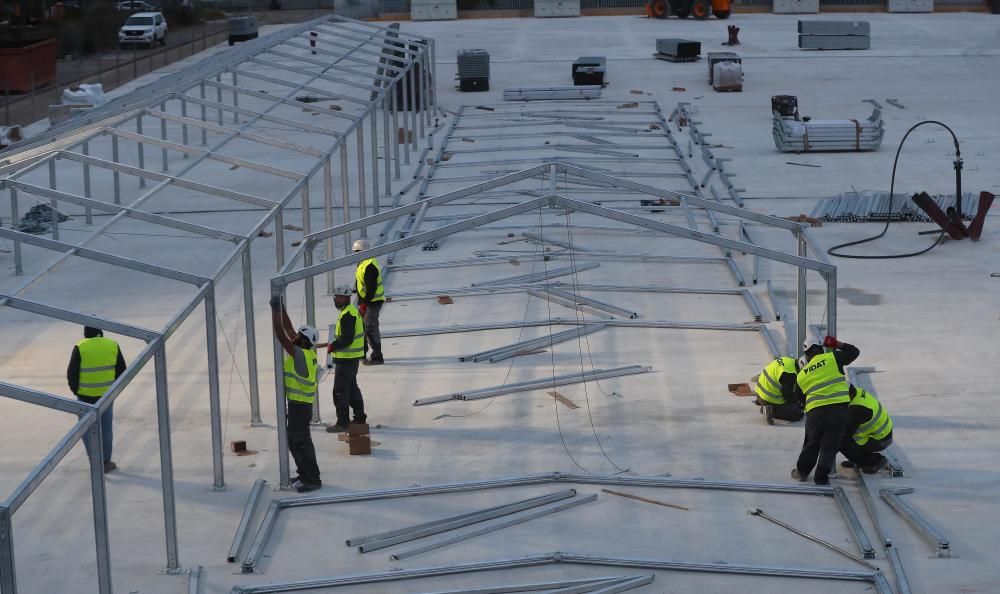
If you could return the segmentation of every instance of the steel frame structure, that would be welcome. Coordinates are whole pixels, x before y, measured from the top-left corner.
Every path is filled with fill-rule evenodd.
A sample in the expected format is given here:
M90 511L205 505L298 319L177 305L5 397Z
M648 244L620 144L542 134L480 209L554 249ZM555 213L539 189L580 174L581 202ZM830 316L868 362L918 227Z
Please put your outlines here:
M540 165L436 196L423 198L418 201L307 235L298 250L292 254L279 274L271 280L271 296L281 297L290 284L300 281L306 282L306 323L315 323L315 308L312 281L315 276L326 274L330 283L335 269L355 265L365 259L393 254L399 251L515 216L546 208L588 214L675 237L690 239L731 251L739 251L798 267L798 311L800 344L804 342L807 316L806 303L806 273L810 270L818 272L826 282L829 328L836 328L836 266L807 256L807 242L800 224L721 203L717 201L660 189L560 162ZM794 255L719 235L557 195L558 174L601 184L663 199L683 199L687 205L786 230L795 234L798 252ZM430 209L540 176L548 181L548 189L544 195L451 223L429 231L422 231L413 224L404 237L391 241L383 241L369 249L317 264L313 264L313 253L320 242L328 242L339 236L349 237L352 232L385 223L381 238L386 240L390 227L403 217L421 221ZM275 372L275 395L278 420L278 442L280 487L288 488L290 476L284 421L285 407L282 375ZM275 370L282 368L282 350L275 337L273 341ZM772 354L780 350L769 331L760 331ZM296 268L301 260L303 268Z
M254 327L250 245L269 224L275 224L277 268L284 264L282 212L297 198L301 198L304 232L310 232L309 186L314 179L323 184L327 227L333 224L334 158L339 152L343 218L350 221L352 174L348 168L348 150L356 143L355 203L364 217L369 204L378 213L380 189L391 193L389 166L394 162L399 180L399 146L390 151L389 128L400 120L424 137L438 108L433 87L434 41L365 22L330 15L263 37L140 88L0 154L0 188L9 190L12 220L19 220L20 194L46 199L57 214L61 203L80 207L89 226L95 209L112 215L79 244L60 241L58 219L53 221L51 239L0 227L0 237L14 241L15 274L24 274L23 244L59 252L57 258L15 289L0 296L0 305L63 321L96 327L145 341L146 345L96 406L0 381L0 396L78 415L78 422L0 506L0 592L17 593L12 516L80 439L85 439L99 452L101 440L99 418L150 360L154 360L166 550L166 572L180 573L167 382L166 341L201 304L205 306L214 490L224 489L215 288L227 271L239 261L242 267L252 424L261 425ZM192 285L197 292L162 329L152 330L24 299L19 295L73 256ZM201 275L85 247L112 225L128 218L235 245L211 275ZM179 188L262 208L264 215L247 234L229 232L155 213L141 207L168 188ZM209 160L288 180L292 184L277 201L193 179L191 170ZM90 460L99 593L112 593L105 484L99 455ZM309 171L295 171L226 154L222 149L234 139L295 153ZM94 199L91 190L91 170L108 172L113 178L113 203ZM334 126L326 127L272 114L278 107L291 107L330 117ZM253 130L257 122L267 122L304 136L312 135L317 148ZM298 92L316 93L345 103L338 111L294 100ZM247 71L240 65L273 66L305 78L304 82ZM268 82L288 90L281 97L241 87L240 79ZM139 197L123 206L121 175L138 177ZM419 105L398 105L397 90L419 88ZM82 167L82 185L74 176L60 185L60 167ZM146 159L145 148L161 149L161 171L154 171ZM137 165L119 159L123 142L137 151ZM267 102L262 109L240 107L240 97ZM48 187L27 178L48 168ZM111 160L92 155L93 149L106 147L110 143ZM144 132L143 123L159 122L159 136ZM416 134L403 148L407 156L416 146ZM380 173L378 164L380 135L385 165ZM208 132L223 137L209 146ZM370 153L366 158L365 135L370 132ZM305 40L318 40L323 47L305 46ZM188 133L200 133L201 147ZM378 63L362 57L378 55ZM370 72L357 68L378 67Z
M299 507L391 499L438 494L468 492L488 489L553 484L610 485L663 488L677 488L819 496L831 497L837 505L856 539L867 539L851 505L840 487L774 484L764 483L663 478L648 478L590 475L556 472L542 474L510 477L487 480L368 491L335 495L288 497L273 500L264 516L242 564L244 574L254 572L263 554L279 515L284 510ZM789 574L767 573L764 575L798 575L799 570L788 570ZM250 590L245 592L268 592L272 590ZM874 580L875 574L863 574ZM733 565L721 565L720 568L729 568ZM885 589L885 594L891 594L891 590ZM243 592L237 587L234 592ZM273 590L282 592L291 590Z

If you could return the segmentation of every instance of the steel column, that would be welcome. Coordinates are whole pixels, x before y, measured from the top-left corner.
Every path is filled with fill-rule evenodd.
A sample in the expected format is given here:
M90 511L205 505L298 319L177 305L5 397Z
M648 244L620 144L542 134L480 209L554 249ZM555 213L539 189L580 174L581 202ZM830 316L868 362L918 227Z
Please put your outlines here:
M283 211L281 206L279 206L275 215L274 222L274 235L275 239L276 261L277 263L276 270L280 271L283 267L285 262L284 251L284 234Z
M393 146L394 162L394 173L396 181L401 179L400 162L400 152L399 147L400 141L398 91L400 83L398 78L388 89L391 96L391 105L393 134L392 142Z
M411 103L409 79L408 75L412 70L412 63L407 66L406 71L401 75L402 87L402 99L401 104L404 133L403 153L404 159L404 163L410 165L410 138L411 134L415 134L415 130L411 129L410 120L410 115Z
M392 163L390 143L390 110L387 95L383 93L381 103L381 107L383 119L383 156L384 166L383 170L385 185L385 197L391 196L391 175L390 171ZM376 214L380 202L376 199L375 204Z
M833 270L823 275L827 285L827 335L833 336L837 336L837 273L835 267Z
M343 223L345 224L351 221L350 212L349 185L348 170L348 159L346 143L344 143L340 149L341 186L343 207ZM344 233L345 250L345 254L351 254L351 238L350 233ZM334 260L331 256L328 260Z
M372 186L373 208L374 213L378 213L379 197L379 175L378 152L378 128L377 124L378 118L377 108L372 108L370 122L371 142L370 153L372 172ZM363 123L359 123L359 130L363 129Z
M9 189L11 206L11 225L13 229L17 225L20 218L18 205L17 190L11 186ZM15 275L23 275L23 270L22 249L21 242L15 239L13 242L15 266Z
M797 306L798 312L796 325L797 331L797 357L801 357L804 353L803 347L806 341L807 325L807 288L806 269L801 266L797 268ZM801 232L796 233L798 249L797 253L801 257L806 257L807 251L807 246L806 241Z
M17 590L12 523L12 514L8 508L0 506L0 591L4 594L17 594Z
M275 334L273 338L274 367L276 410L276 424L278 444L279 479L279 489L289 489L291 485L289 467L286 419L287 415L284 393L284 379L282 374L284 353L283 348Z
M333 227L333 198L332 165L331 160L328 156L324 161L323 172L324 198L324 219L325 227L329 229ZM327 260L333 259L334 246L332 237L326 239L325 243ZM331 296L335 289L334 282L334 275L332 271L326 275L327 281L327 294Z
M89 460L95 534L95 550L97 562L98 578L98 591L102 594L112 594L110 550L108 522L108 512L105 489L103 456L99 455L102 451L102 443L105 438L101 431L101 424L98 420L91 425L84 439L88 439L91 455Z
M187 145L189 144L189 137L188 126L185 122L182 126L182 144ZM187 118L187 101L182 98L180 101L181 111L181 115L183 118ZM187 153L183 153L183 158L187 158Z
M113 191L114 203L117 205L121 204L120 185L120 174L117 170L113 170ZM119 140L117 136L112 136L112 161L115 163L119 163Z
M58 201L54 198L50 198L50 207L53 211L51 221L52 238L55 240L59 240L59 214ZM55 165L55 160L53 159L48 161L49 183L49 188L54 190L57 189L57 185Z
M412 59L407 69L407 76L409 80L409 89L410 93L406 98L405 104L413 127L413 133L410 139L410 147L413 151L417 151L417 139L418 128L421 139L424 133L422 121L420 121L419 114L417 108L417 100L418 88L416 74L415 62Z
M358 172L357 183L359 199L359 208L360 210L359 217L363 219L367 216L367 212L365 182L365 166L363 125L360 123L356 130L357 150L357 170ZM363 226L360 230L360 237L367 237L367 228Z
M177 531L172 454L169 404L167 384L167 366L165 344L161 341L154 355L157 410L161 474L161 485L163 501L165 534L167 558L166 571L170 573L176 573L180 571Z
M168 152L166 146L164 145L161 150L162 166L162 172L168 172ZM167 129L166 120L161 119L160 122L161 140L167 141ZM166 108L165 102L160 104L160 110L165 112Z
M248 363L251 415L251 426L258 426L262 425L260 409L257 361L252 276L251 248L248 243L243 249L241 257L245 323L246 331L246 351Z
M137 150L138 156L138 167L141 169L145 169L144 144L141 139L136 139L138 146ZM136 131L139 136L143 136L143 128L142 123L143 115L141 112L136 118ZM144 177L139 177L139 187L143 189L146 185L146 181Z
M210 414L213 474L213 490L225 490L224 471L224 466L222 454L222 438L218 346L215 295L215 287L213 283L206 293L204 301L206 324Z
M201 80L199 83L200 97L202 101L200 104L200 112L202 122L207 122L207 113L205 99L206 101L206 88L205 81ZM201 131L202 141L202 146L207 146L207 130L203 127Z
M84 195L87 199L91 197L91 186L90 169L89 164L84 163L83 168ZM85 221L87 225L91 225L93 223L92 218L92 210L88 205L85 209ZM89 142L84 142L82 145L82 155L89 155Z

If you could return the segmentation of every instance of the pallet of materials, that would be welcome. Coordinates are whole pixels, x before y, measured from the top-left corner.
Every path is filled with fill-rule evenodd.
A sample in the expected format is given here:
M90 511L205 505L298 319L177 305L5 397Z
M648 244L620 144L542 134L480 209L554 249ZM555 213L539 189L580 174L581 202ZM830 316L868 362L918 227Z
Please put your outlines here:
M700 59L701 47L701 42L675 38L663 38L656 40L656 53L652 55L658 59L674 62L692 62Z
M488 51L481 49L467 49L458 51L457 58L459 86L460 91L488 91L490 75L490 57Z
M880 148L885 129L880 110L875 109L869 118L862 120L847 119L843 120L818 120L800 121L790 118L775 116L773 120L773 137L778 151L795 153L833 151L873 151Z
M602 93L602 87L598 85L583 86L536 88L513 88L505 89L503 93L503 101L511 101L552 100L566 100L593 99L600 98Z
M798 20L799 49L836 50L870 50L870 24L866 21Z
M709 81L714 90L721 92L730 91L742 91L743 76L741 63L741 59L735 52L710 52L706 55L709 69Z

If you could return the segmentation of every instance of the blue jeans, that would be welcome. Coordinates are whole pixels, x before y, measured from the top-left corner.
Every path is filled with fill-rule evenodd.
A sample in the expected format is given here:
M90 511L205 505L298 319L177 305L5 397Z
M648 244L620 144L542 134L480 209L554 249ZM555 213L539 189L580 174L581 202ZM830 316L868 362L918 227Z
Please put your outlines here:
M100 421L102 437L103 462L108 462L112 460L113 437L113 406L107 409L101 416ZM86 397L79 397L80 400L88 403L95 404L99 400ZM89 440L84 438L84 445L89 458L91 453Z

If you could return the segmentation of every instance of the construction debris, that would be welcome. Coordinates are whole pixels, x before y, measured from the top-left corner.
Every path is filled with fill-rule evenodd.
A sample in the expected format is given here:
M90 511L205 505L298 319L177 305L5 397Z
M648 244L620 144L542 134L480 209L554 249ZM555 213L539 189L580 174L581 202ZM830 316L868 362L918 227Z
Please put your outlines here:
M662 506L685 511L691 511L687 507L660 501L631 494L606 489L602 489L602 492L613 495Z
M791 216L782 217L788 220L794 222L805 223L809 223L811 227L821 227L823 222L821 219L816 218L803 214Z
M300 226L295 225L291 224L284 224L282 227L283 229L292 231L296 231L300 232L304 229Z
M820 165L808 164L804 163L790 162L786 162L787 165L791 165L803 167L808 167L819 168L823 167Z
M446 295L442 295L437 297L437 301L438 303L443 305L452 304L454 303L453 299L450 296Z
M261 230L258 234L259 237L263 237L265 238L270 237L274 234L273 233L265 230Z
M37 204L30 209L22 218L17 226L17 230L25 233L34 234L39 234L48 233L52 230L53 218L53 210L49 205L43 204ZM61 213L58 213L58 222L63 222L69 220L69 217Z
M895 99L887 98L886 101L889 104L901 109L905 109L905 106Z
M560 393L554 390L546 393L551 396L552 396L554 400L562 404L570 409L579 409L580 407L572 401Z
M674 86L676 87L672 87L672 91L675 92L686 92L686 88L682 87L678 87Z
M636 102L629 102L631 103L626 103L618 105L618 109L633 108L638 108L639 104Z
M745 383L738 383L734 384L728 384L728 388L729 392L737 396L746 397L755 395L754 394L749 384Z

